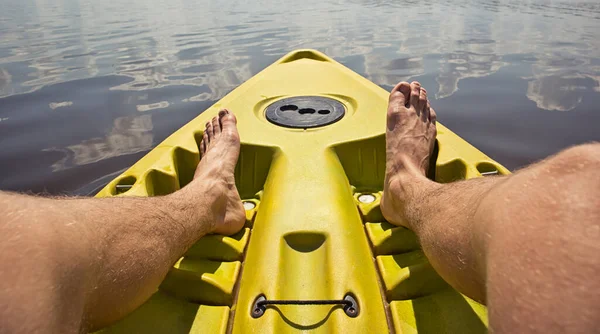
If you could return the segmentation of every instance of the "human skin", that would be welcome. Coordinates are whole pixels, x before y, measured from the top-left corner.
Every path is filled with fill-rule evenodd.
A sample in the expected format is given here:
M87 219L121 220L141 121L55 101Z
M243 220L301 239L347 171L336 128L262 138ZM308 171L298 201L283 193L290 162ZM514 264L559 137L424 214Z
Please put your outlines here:
M600 239L600 144L589 144L571 148L509 176L487 177L446 184L437 183L427 178L426 173L434 147L437 116L427 100L427 94L418 82L402 82L391 91L387 115L386 146L386 175L381 209L388 222L409 228L415 232L426 255L437 272L451 285L466 295L488 305L490 331L500 333L594 333L600 324Z

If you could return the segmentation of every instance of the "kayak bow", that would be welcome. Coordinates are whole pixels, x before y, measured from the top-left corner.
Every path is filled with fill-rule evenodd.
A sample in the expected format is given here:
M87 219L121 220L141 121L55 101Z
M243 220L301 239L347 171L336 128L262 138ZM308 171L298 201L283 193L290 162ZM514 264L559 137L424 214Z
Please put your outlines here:
M385 120L388 92L321 53L313 50L297 50L288 54L247 81L173 134L98 193L98 197L123 196L157 196L174 192L191 181L199 159L198 149L205 123L225 107L236 113L242 146L235 175L237 186L246 208L246 227L235 236L208 235L197 242L174 266L152 298L125 319L104 330L110 332L278 333L309 330L345 333L483 333L487 331L487 312L485 307L455 291L437 275L423 254L413 233L404 228L393 226L385 221L379 208L385 169ZM439 183L509 172L438 122L437 161L433 173Z

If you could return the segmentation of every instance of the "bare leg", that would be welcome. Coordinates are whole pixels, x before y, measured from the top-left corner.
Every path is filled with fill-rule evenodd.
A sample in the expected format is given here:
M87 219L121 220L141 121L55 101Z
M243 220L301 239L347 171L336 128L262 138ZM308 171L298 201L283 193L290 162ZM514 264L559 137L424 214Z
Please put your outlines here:
M239 153L240 145L234 115L223 110L207 129L202 158L193 181L183 189L168 196L147 198L69 199L48 199L14 194L0 193L0 234L4 237L0 247L0 259L3 264L0 268L0 332L72 332L93 330L109 324L121 318L139 306L154 293L172 265L195 242L208 232L231 234L242 228L245 220L244 211L233 180L233 172Z
M425 91L416 83L399 83L391 93L388 111L387 140L387 173L381 211L391 223L408 227L416 233L427 256L440 275L461 292L488 305L490 313L490 327L492 331L503 333L555 332L584 333L596 331L600 321L600 232L600 145L592 144L572 148L508 177L483 178L448 184L438 184L426 178L425 174L435 138L435 112L430 108Z

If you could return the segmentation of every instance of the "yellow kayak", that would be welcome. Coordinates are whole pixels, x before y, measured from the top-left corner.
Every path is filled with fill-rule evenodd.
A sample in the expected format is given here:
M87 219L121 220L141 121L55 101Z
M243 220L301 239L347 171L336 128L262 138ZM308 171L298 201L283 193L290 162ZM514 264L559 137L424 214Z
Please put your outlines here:
M123 196L157 196L174 192L191 181L199 159L198 147L205 124L224 107L236 113L242 145L235 178L246 212L246 226L241 232L231 237L212 235L202 238L174 266L152 298L129 316L103 331L113 333L282 333L304 331L339 333L484 333L487 329L487 312L485 307L455 291L437 275L423 254L413 233L404 228L392 226L384 220L379 208L385 168L385 120L388 92L318 51L298 50L288 54L253 77L173 134L98 193L98 197ZM438 152L434 173L436 181L445 182L497 174L509 174L508 170L438 123Z

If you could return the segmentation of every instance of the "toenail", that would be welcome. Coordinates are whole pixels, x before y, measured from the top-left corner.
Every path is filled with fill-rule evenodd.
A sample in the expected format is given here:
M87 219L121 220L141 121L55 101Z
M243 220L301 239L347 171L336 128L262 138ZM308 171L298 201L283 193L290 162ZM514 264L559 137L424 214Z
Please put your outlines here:
M207 127L205 128L208 128L210 124L208 121L205 126Z
M219 114L220 117L224 117L226 115L226 111L225 110L221 110L219 113Z

